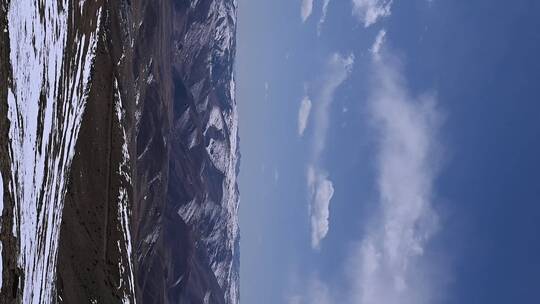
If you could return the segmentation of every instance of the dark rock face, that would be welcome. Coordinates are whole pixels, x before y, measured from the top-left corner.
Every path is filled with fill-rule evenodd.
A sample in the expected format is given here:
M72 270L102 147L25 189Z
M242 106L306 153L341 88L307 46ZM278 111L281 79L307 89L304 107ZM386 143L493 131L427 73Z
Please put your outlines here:
M239 235L237 215L239 198L236 180L239 165L238 130L233 70L235 53L236 0L147 0L87 1L61 0L42 3L31 0L3 1L0 6L0 158L2 210L0 239L2 246L2 281L0 298L2 303L239 303Z

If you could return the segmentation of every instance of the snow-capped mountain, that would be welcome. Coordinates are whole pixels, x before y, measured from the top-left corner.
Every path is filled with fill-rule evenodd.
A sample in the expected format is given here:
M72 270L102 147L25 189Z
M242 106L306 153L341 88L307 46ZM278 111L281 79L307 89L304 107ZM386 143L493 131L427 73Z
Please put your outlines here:
M239 245L237 176L239 164L238 121L235 96L234 69L237 5L235 0L176 0L60 1L3 0L0 6L0 171L2 276L0 294L3 303L239 303Z

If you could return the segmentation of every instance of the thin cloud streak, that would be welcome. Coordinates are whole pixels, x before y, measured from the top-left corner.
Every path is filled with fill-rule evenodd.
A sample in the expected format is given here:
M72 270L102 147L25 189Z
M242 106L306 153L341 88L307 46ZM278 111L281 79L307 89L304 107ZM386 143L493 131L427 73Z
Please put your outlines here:
M324 78L322 86L316 101L317 102L314 111L314 131L312 153L312 157L311 158L313 162L318 162L325 147L329 123L330 107L334 99L334 94L337 89L349 76L353 67L355 58L352 54L347 56L335 53L330 58Z
M322 27L326 20L328 9L330 2L330 0L323 0L322 13L317 26L317 34L320 35L322 30Z
M375 39L375 41L370 49L370 51L372 54L374 60L379 61L380 59L380 52L381 50L386 37L386 31L387 30L383 29L378 32L378 33Z
M334 189L333 184L325 170L321 169L320 164L320 158L325 148L330 119L330 107L334 99L335 92L338 88L350 75L354 62L354 55L344 56L336 53L331 56L328 64L321 89L316 99L313 116L313 133L311 153L311 159L307 174L307 183L310 200L310 205L309 212L311 223L312 247L316 249L320 248L320 243L326 236L329 230L330 203L334 193Z
M310 114L311 113L312 103L308 95L304 96L301 102L298 115L298 132L299 136L303 136L305 130L307 126Z
M366 28L376 23L380 19L391 15L391 9L393 0L352 0L353 8L353 15L357 17L364 25Z
M315 0L302 0L301 9L301 16L302 22L306 22L306 21L312 13L313 7L313 1Z

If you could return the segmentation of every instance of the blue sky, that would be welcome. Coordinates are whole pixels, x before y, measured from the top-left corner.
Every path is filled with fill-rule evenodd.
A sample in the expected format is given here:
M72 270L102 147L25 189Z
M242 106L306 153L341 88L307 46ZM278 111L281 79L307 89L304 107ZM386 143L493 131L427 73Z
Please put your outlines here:
M360 304L487 303L538 303L540 299L540 203L540 84L540 31L540 3L536 1L440 0L312 0L289 1L239 0L237 79L242 159L240 175L241 207L241 295L243 303L325 304L330 303Z

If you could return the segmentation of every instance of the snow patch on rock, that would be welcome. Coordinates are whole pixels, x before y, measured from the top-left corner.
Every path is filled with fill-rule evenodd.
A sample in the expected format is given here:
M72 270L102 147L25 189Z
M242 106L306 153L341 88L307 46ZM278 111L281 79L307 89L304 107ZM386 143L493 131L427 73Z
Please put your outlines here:
M54 286L59 234L66 186L85 104L88 82L96 48L101 8L94 15L93 31L87 34L75 32L75 51L72 58L65 57L68 35L68 4L66 0L41 2L32 0L19 0L9 2L8 19L10 42L10 61L13 75L12 84L8 91L8 118L10 122L9 138L11 166L11 180L10 189L13 193L14 203L14 218L13 233L19 242L18 263L24 275L22 302L31 304L52 303L55 298Z

